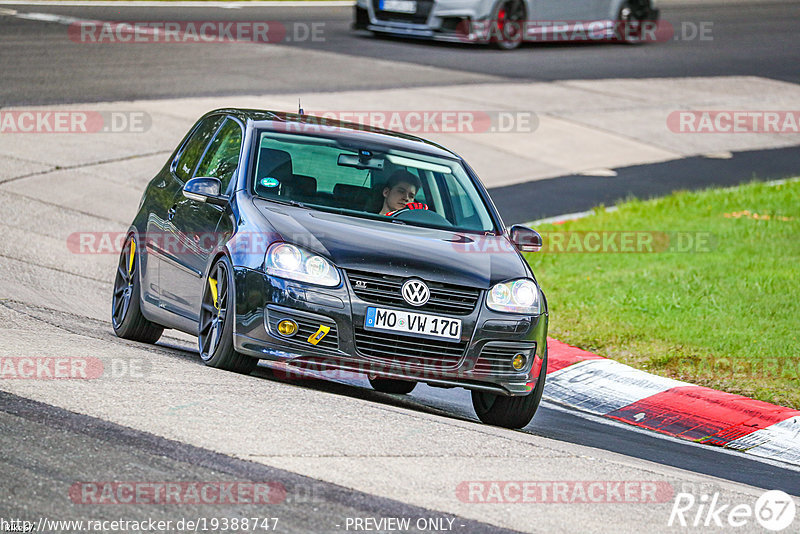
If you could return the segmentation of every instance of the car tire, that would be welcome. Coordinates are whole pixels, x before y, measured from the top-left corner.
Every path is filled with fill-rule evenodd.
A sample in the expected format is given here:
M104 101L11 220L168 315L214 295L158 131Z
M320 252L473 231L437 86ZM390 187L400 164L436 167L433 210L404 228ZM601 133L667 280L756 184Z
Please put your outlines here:
M155 343L162 335L164 328L146 319L141 312L140 303L140 276L139 272L140 264L138 260L135 236L131 235L126 240L120 255L112 297L112 326L116 335L121 338L144 343Z
M385 393L400 394L408 394L415 388L417 383L413 381L411 381L383 378L376 378L368 377L371 386L377 391Z
M205 280L198 332L198 345L201 358L207 366L239 373L248 374L256 368L258 360L237 352L233 345L233 324L235 316L235 290L232 265L225 255L215 262Z
M643 22L646 22L645 18L645 14L650 12L651 8L649 0L626 0L620 8L617 17L615 37L619 43L634 45L643 43Z
M525 5L523 0L501 0L498 4L495 10L492 18L490 27L496 35L491 42L497 48L503 50L512 50L517 48L523 42L523 31L525 23ZM516 25L516 31L512 31L515 26L508 27L509 22Z
M547 349L545 353L536 386L530 394L523 396L506 396L472 390L472 401L474 409L480 421L486 424L514 429L520 429L528 425L533 418L539 406L545 385L547 366Z

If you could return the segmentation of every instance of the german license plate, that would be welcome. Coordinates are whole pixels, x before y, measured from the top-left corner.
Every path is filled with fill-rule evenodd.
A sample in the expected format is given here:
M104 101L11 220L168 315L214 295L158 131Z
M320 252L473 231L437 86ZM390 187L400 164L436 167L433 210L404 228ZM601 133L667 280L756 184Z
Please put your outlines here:
M368 307L365 322L365 328L369 329L386 330L455 340L459 340L461 335L461 320L444 317L413 312L372 307Z
M417 3L413 0L380 0L379 6L381 10L394 12L414 14L417 9Z

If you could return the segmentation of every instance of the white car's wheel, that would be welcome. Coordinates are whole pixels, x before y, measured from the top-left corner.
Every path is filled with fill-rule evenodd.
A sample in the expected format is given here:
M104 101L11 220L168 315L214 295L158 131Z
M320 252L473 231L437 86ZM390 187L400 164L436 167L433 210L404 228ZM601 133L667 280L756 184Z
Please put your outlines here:
M525 6L523 0L501 0L496 9L492 21L491 29L492 35L492 43L497 47L503 50L511 50L516 48L522 43L526 13Z

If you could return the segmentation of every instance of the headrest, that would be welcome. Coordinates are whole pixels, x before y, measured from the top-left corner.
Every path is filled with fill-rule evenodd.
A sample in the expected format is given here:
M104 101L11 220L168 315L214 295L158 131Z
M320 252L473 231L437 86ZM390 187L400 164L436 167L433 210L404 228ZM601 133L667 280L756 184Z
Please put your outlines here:
M364 210L368 209L368 205L371 194L371 189L367 187L362 187L354 185L340 183L335 185L333 191L334 197L339 204L352 209Z
M257 172L257 179L272 177L282 182L290 180L293 176L291 155L285 151L268 148L260 148Z
M317 181L314 177L294 174L291 183L287 184L292 191L292 193L307 196L315 196L317 189Z

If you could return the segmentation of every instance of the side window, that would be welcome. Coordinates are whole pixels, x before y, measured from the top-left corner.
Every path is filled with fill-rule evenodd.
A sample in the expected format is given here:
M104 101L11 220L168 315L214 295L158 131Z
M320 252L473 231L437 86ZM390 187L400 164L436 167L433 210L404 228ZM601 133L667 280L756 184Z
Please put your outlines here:
M211 143L195 174L196 176L217 177L222 183L222 193L226 191L233 175L238 166L242 141L242 130L235 120L228 119L220 129L218 133Z
M454 212L455 218L455 223L460 225L475 217L475 210L474 206L461 185L453 176L448 174L444 176Z
M195 130L191 137L185 145L177 163L175 171L180 180L185 181L191 178L193 172L208 143L213 136L223 119L221 116L213 116L204 120Z

